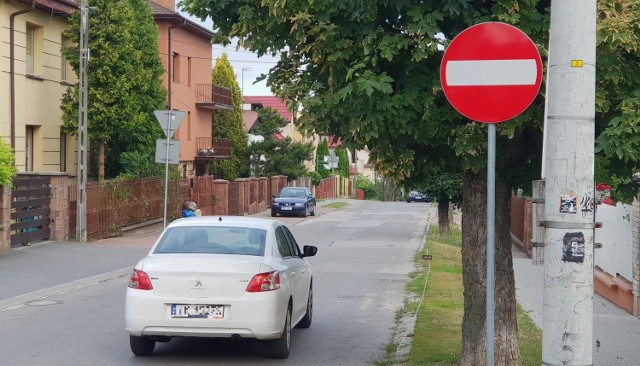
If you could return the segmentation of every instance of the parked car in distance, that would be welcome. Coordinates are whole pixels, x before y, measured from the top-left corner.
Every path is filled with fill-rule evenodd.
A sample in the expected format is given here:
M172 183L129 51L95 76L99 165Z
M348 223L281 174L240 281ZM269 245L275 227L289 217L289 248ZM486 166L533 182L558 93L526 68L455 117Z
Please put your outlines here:
M130 340L131 351L138 357L152 354L156 342L166 342L175 337L204 337L240 339L247 338L266 342L269 358L286 358L290 353L291 327L307 328L311 325L313 312L313 279L310 265L305 258L316 255L316 246L304 246L302 250L286 226L277 220L237 216L201 216L177 219L167 226L147 255L135 265L130 278L125 299L125 324Z
M430 196L425 194L423 194L417 191L412 191L407 195L406 200L408 203L413 202L431 202L432 200Z
M285 215L300 215L306 218L308 215L315 216L316 210L316 201L310 190L304 187L284 187L278 195L273 197L271 208L271 216L275 218L278 214Z

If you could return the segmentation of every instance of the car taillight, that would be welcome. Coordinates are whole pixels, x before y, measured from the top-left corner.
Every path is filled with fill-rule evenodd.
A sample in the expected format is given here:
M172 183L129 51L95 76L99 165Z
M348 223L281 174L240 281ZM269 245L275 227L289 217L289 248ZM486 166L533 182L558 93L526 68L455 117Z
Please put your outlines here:
M153 288L150 278L146 272L140 270L134 269L131 275L129 282L128 287L135 289L146 290L152 290Z
M250 282L247 287L246 292L260 292L276 290L280 288L280 275L278 271L272 271L274 272L261 273L254 276Z

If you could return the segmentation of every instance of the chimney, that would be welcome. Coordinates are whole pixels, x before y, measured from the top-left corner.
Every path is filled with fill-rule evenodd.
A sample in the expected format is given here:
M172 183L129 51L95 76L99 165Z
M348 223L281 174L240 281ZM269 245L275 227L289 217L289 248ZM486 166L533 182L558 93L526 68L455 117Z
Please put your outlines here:
M151 1L163 7L172 11L175 11L175 0L153 0Z

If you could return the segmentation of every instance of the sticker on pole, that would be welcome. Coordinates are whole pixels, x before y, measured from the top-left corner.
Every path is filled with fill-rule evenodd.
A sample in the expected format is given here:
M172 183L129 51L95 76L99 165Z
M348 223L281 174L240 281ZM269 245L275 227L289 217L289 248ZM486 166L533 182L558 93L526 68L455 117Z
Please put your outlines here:
M515 117L524 111L533 101L538 93L542 79L542 62L536 46L527 35L517 28L504 23L492 22L475 25L468 28L455 37L444 53L440 71L440 78L445 95L453 107L464 116L474 121L488 123L502 122Z

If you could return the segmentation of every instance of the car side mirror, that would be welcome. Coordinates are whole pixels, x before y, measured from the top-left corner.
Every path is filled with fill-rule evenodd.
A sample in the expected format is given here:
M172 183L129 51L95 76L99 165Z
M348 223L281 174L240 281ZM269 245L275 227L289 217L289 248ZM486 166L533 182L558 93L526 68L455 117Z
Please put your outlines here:
M317 252L317 248L316 246L306 245L303 248L303 253L302 257L308 257L315 256Z

